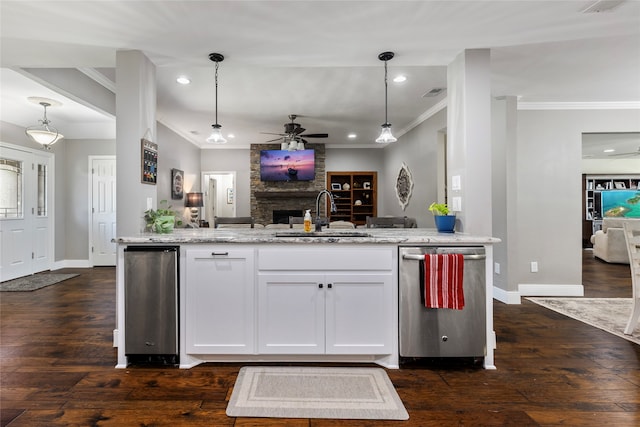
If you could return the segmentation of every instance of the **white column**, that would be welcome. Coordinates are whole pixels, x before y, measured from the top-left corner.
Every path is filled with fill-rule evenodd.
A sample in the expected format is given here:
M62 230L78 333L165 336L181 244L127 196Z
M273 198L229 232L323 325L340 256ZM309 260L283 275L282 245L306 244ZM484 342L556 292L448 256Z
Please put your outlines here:
M155 65L140 51L131 50L116 52L116 108L117 208L117 237L138 234L144 226L143 216L147 206L147 199L151 197L154 209L156 205L157 189L155 185L141 183L141 139L144 137L156 143L156 82Z
M478 235L492 235L491 160L491 103L490 80L490 49L473 49L464 51L448 66L447 77L448 88L447 159L448 205L454 207L455 198L460 201L461 209L458 214L459 222L458 226L461 231ZM460 178L460 190L452 190L452 180L454 176Z

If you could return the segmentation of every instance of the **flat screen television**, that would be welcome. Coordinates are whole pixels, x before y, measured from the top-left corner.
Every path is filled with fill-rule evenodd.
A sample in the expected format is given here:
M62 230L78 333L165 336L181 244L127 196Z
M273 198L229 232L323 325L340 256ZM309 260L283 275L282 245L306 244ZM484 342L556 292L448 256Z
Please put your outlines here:
M618 190L602 191L601 195L602 217L613 217L636 218L640 218L640 191L633 189L631 190Z
M261 150L260 155L260 177L262 181L310 181L315 179L315 151L311 149L297 151L277 150Z

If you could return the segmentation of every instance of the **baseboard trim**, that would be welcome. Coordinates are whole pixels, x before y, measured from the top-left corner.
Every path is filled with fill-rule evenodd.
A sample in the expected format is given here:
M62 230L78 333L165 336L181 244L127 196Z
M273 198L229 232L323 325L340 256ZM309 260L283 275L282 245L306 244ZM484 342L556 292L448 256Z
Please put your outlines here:
M493 298L503 303L508 304L521 304L520 293L515 291L507 291L501 288L493 286Z
M583 285L571 284L519 284L518 288L520 296L573 296L571 297L580 296L584 296L584 289Z
M64 260L60 261L57 261L52 264L51 270L58 270L64 268L90 268L93 266L89 262L89 260Z

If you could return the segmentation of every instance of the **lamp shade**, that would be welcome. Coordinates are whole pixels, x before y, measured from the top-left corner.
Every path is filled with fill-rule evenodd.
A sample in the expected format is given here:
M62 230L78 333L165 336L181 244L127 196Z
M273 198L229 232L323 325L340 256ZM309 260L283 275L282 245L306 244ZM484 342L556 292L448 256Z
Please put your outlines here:
M203 193L199 192L193 192L191 193L187 193L186 195L185 206L188 207L202 207L203 205Z

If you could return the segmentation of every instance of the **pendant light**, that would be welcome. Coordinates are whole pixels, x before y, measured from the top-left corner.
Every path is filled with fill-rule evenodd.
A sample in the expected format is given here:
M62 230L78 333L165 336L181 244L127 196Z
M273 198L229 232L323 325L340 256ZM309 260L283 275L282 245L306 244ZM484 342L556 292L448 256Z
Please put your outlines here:
M52 145L65 137L58 132L56 128L51 125L51 121L47 119L46 111L52 104L49 102L41 101L37 103L44 107L44 115L43 119L39 120L39 124L28 127L25 129L25 133L35 142L42 145L43 148L49 150Z
M222 136L221 130L221 126L218 122L217 112L218 112L217 102L218 94L218 73L219 63L224 60L224 55L217 53L209 53L209 59L215 63L215 124L212 125L213 130L210 136L206 140L207 142L212 143L224 144L228 141Z
M394 56L394 52L384 52L378 55L378 60L384 61L385 73L385 80L384 78L385 86L385 122L382 126L382 130L380 136L376 139L376 143L390 143L398 141L391 133L391 125L388 121L387 112L387 106L388 102L387 97L387 85L388 87L387 78L387 61L392 59Z

